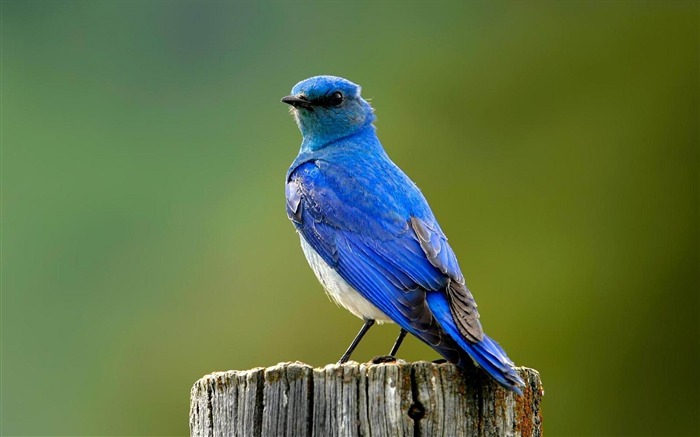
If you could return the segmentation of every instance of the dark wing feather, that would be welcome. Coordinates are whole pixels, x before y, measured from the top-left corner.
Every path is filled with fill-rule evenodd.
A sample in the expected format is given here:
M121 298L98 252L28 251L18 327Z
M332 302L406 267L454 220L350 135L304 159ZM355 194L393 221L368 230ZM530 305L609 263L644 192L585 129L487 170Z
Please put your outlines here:
M465 280L458 269L454 255L444 236L437 226L432 226L419 218L411 217L410 221L413 230L429 262L449 278L446 288L451 313L460 332L465 338L472 342L477 342L483 339L483 330L480 323L477 305L471 293L465 284Z

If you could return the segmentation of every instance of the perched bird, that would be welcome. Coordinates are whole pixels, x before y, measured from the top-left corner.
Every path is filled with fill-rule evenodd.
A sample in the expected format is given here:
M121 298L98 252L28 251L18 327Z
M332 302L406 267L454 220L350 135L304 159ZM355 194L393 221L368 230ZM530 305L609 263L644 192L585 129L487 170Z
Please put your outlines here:
M390 355L395 355L406 333L412 334L433 348L447 360L463 368L477 364L503 386L519 393L523 382L503 349L483 332L476 303L466 284L454 253L420 190L387 156L375 132L373 108L361 96L359 86L345 79L332 76L315 76L300 82L281 101L289 105L303 137L299 153L286 174L286 212L300 235L302 249L308 262L331 299L365 321L363 327L339 362L347 361L360 340L374 323L394 322L402 328Z

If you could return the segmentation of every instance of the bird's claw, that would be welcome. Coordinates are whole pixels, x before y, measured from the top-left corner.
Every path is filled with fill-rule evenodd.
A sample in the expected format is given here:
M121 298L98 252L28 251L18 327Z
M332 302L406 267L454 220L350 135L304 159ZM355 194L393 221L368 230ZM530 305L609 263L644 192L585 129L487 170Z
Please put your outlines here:
M397 361L396 357L395 357L391 355L379 355L381 356L376 356L372 358L371 363L374 364L380 364L384 363L395 362Z

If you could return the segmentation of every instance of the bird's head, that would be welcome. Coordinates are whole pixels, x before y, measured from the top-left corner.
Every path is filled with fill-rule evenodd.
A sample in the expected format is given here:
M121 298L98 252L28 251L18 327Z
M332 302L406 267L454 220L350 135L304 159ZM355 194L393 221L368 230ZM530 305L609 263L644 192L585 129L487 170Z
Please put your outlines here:
M343 78L332 76L315 76L299 82L293 87L291 95L284 97L281 101L290 105L293 114L306 143L312 145L312 148L319 148L330 142L349 135L371 124L374 119L373 109L360 95L361 87Z

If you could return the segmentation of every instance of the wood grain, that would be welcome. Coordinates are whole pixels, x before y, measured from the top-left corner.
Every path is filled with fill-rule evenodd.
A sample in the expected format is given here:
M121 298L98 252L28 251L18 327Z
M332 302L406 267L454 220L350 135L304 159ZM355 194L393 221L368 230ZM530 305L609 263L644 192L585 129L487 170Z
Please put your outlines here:
M315 369L303 363L281 363L273 367L239 371L216 372L205 376L195 383L191 391L190 430L192 436L370 436L374 437L415 436L490 436L536 437L542 435L541 403L543 391L538 371L526 368L517 368L526 385L522 397L500 387L479 369L464 371L449 363L437 364L426 362L407 363L400 362L376 364L350 362L340 365L334 364Z

